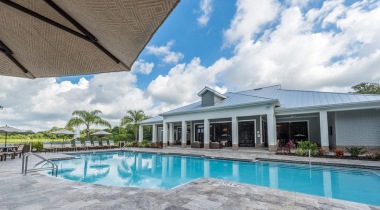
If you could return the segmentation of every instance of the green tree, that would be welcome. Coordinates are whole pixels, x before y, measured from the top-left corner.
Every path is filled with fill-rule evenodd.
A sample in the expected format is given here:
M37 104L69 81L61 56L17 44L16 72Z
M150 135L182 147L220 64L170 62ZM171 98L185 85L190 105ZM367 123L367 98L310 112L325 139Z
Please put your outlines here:
M4 109L3 108L2 104L1 106L0 104L0 110Z
M122 118L120 126L126 126L127 130L131 129L130 130L132 131L135 138L135 141L137 141L139 129L139 127L138 123L148 118L144 113L142 110L128 110L127 113L127 115Z
M379 83L375 83L363 82L361 83L360 83L351 87L354 91L355 89L355 93L366 94L380 94L380 85Z
M94 110L89 112L84 110L77 110L72 113L73 117L69 120L66 126L67 127L72 127L76 126L85 125L86 127L85 132L88 140L90 137L90 126L93 125L97 125L106 126L111 129L111 124L107 121L102 119L102 118L98 115L103 113L99 110Z

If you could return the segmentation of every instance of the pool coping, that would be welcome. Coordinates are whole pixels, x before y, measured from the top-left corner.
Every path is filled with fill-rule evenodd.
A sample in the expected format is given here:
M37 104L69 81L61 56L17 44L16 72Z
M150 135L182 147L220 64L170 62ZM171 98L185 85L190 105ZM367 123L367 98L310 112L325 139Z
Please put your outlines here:
M290 160L275 158L262 158L260 157L252 159L250 158L243 158L227 157L215 156L195 154L182 153L178 152L154 151L150 151L134 150L122 148L122 149L113 150L95 151L87 151L62 153L67 155L88 154L98 153L117 152L131 152L138 153L136 152L152 154L176 155L205 158L212 159L228 160L233 161L251 162L264 161L274 162L293 163L301 164L310 165L308 164L315 165L328 166L343 167L354 168L374 170L380 170L380 166L374 166L354 164L340 163L333 163L311 160L313 161L299 160ZM72 159L76 157L67 157L67 159ZM56 160L63 160L66 158L60 158Z

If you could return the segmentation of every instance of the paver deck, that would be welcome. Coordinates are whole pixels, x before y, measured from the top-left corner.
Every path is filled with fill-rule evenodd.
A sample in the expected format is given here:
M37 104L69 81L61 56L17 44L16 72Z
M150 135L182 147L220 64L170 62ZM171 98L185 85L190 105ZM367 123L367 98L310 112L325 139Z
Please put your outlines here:
M143 189L131 187L112 187L71 181L38 173L29 174L25 176L21 174L21 159L17 158L0 163L0 209L129 209L380 209L380 207L334 199L286 191L216 179L202 178L176 188L167 190L161 189ZM250 160L257 158L269 158L301 161L305 161L305 158L272 155L264 151L240 151L172 148L162 149L155 149L133 148L137 151L154 152L189 155L193 154L214 157ZM354 163L359 165L379 167L379 162L365 161L354 161ZM45 153L46 158L63 158L66 154L54 153ZM313 161L333 163L337 160L317 158ZM336 162L353 165L353 161L339 160ZM38 159L31 159L31 164L36 163Z

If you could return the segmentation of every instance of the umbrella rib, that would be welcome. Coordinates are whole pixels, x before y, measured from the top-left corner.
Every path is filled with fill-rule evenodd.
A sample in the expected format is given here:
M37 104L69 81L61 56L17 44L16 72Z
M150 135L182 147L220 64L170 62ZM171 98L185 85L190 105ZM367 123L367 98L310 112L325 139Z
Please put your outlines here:
M33 11L20 5L9 0L0 0L0 2L5 4L17 10L36 18L44 22L54 26L73 35L90 42L94 44L98 48L118 64L120 64L124 66L130 70L130 68L122 63L122 62L106 49L98 43L96 37L94 36L65 12L57 5L53 2L49 0L44 1L65 18L69 21L80 31L86 35L84 35L65 26L40 14ZM13 56L9 57L12 54L5 54L28 75L30 72L26 70L19 62L13 58ZM25 70L29 73L27 73L23 70ZM6 51L5 49L1 51Z
M30 73L17 59L12 56L13 52L0 40L0 51L1 51L15 64L29 77L33 78L34 80L35 76Z
M73 25L90 39L89 41L91 42L98 48L102 51L113 60L117 63L119 64L120 62L121 61L117 58L106 49L98 43L98 39L92 34L84 27L68 14L56 4L51 0L44 0L48 5L60 14Z

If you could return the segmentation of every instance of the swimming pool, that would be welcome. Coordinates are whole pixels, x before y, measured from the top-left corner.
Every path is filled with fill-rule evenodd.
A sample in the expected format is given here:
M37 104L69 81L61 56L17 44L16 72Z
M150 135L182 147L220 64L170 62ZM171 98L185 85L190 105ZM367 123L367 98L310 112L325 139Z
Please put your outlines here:
M126 152L108 152L106 153L77 154L75 159L55 161L59 167L58 176L70 180L113 186L121 186L145 188L157 188L170 189L186 183L198 178L208 177L285 190L370 204L380 206L380 171L337 167L318 166L314 165L294 164L261 161L257 162L246 162L211 159L196 157Z

